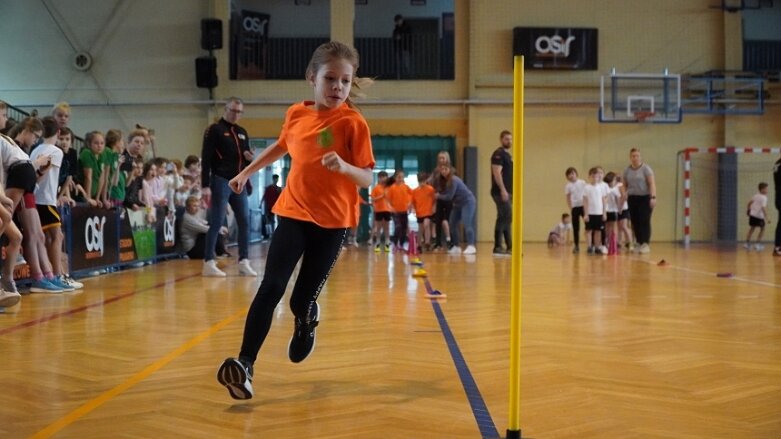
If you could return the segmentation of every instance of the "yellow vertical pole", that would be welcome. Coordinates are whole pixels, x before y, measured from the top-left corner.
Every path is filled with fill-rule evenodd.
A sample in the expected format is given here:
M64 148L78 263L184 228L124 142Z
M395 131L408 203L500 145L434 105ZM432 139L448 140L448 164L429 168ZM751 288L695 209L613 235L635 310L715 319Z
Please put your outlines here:
M523 223L523 172L524 118L523 114L524 90L524 56L514 56L513 88L513 154L512 223L511 233L513 238L511 281L511 310L509 400L509 419L506 439L521 439L520 423L521 373L520 365L521 355L521 321L522 287Z

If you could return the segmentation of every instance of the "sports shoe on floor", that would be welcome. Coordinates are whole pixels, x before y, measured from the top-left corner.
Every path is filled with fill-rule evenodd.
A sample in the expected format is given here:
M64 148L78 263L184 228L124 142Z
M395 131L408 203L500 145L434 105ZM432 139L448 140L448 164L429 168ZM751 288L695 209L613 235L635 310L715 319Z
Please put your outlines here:
M596 253L606 255L608 254L608 250L606 246L600 246L596 249Z
M220 384L227 388L232 398L239 400L244 400L251 399L253 395L252 381L253 377L253 369L251 365L245 365L245 363L235 358L227 358L218 369L217 378Z
M384 249L386 253L390 253L391 251L391 245L389 244L385 244L385 245Z
M4 290L8 292L15 293L19 294L20 293L17 288L17 287L13 279L8 279L4 277L0 279L0 289Z
M758 252L762 251L765 248L763 244L758 243L754 245L754 249Z
M647 243L643 243L638 249L637 252L641 254L646 254L650 253L650 247Z
M575 246L572 251L573 254L578 254L580 251L578 246Z
M380 249L380 245L379 243L375 245L374 250L377 254L378 253L382 250Z
M774 256L781 256L781 247L775 247L773 253Z
M449 254L458 255L462 253L462 249L459 247L461 246L453 245L448 251Z
M239 261L239 275L246 276L257 277L257 272L252 268L248 259L243 259Z
M50 283L66 292L70 292L75 290L75 288L61 281L60 277L55 277L51 279L47 279Z
M75 289L82 289L84 286L84 284L75 280L71 276L67 274L64 274L60 276L61 283L62 282L74 288Z
M62 293L63 289L49 282L47 279L43 278L43 279L37 281L33 281L30 288L30 292L35 293Z
M476 254L476 250L475 246L471 245L469 245L464 249L463 254L466 255L471 255Z
M310 309L308 319L305 321L295 318L295 324L294 333L290 340L288 349L289 359L294 363L298 363L306 359L313 350L315 346L316 328L319 323L320 313L319 304L314 301Z
M11 307L17 304L21 300L21 295L17 292L11 292L1 289L0 290L0 307L6 308L7 307Z
M494 256L503 257L508 255L506 251L504 249L500 248L494 248L493 253L492 253Z
M590 246L589 246L587 250L587 254L590 255L596 254L595 253L595 248Z
M204 262L202 270L202 276L207 277L226 277L226 273L219 269L217 265L215 260L210 260Z

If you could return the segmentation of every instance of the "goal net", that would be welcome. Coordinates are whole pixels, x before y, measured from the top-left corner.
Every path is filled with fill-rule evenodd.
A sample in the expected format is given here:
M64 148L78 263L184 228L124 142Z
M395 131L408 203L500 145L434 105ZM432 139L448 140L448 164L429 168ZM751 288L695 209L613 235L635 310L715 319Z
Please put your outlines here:
M772 222L772 227L766 226L763 241L772 242L775 223L778 219L774 204L773 165L781 152L781 148L758 148L727 147L723 148L689 148L678 153L682 164L681 192L683 196L683 201L679 216L682 220L678 228L682 233L682 240L685 245L695 242L737 242L745 240L749 228L746 208L752 196L758 192L758 183L763 182L769 183L767 216ZM756 238L756 231L752 239Z

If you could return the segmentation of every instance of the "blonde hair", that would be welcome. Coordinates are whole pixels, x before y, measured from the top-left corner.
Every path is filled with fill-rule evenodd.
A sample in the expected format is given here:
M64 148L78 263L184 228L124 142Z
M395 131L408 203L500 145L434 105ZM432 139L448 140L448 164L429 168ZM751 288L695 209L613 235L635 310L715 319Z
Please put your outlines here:
M62 113L70 114L71 112L71 106L66 102L62 101L55 104L52 109L51 114L53 115L59 111L64 112Z
M360 60L357 50L351 46L337 41L331 41L321 45L314 51L312 56L306 69L305 76L306 80L313 80L318 70L325 64L333 60L341 59L350 63L354 68L351 91L346 101L349 107L355 108L354 98L362 98L366 95L359 90L369 87L374 81L370 78L362 78L357 76Z

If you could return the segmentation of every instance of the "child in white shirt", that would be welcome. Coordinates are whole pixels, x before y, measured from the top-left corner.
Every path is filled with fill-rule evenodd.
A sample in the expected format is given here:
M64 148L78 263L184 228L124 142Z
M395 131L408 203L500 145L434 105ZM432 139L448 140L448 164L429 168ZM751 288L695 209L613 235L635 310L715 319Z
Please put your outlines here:
M758 192L751 199L747 206L747 213L749 217L749 229L744 247L749 250L751 249L750 241L755 229L759 228L759 230L754 247L756 251L760 251L765 248L761 243L765 225L771 222L767 218L767 202L768 184L762 181L758 186Z
M567 180L565 187L565 194L567 206L570 210L573 229L574 241L573 253L579 253L579 247L580 219L584 216L583 207L583 191L586 185L585 181L578 178L578 171L573 167L569 167L565 172L565 176Z
M583 200L584 214L584 218L586 222L586 234L588 249L588 254L607 254L607 248L602 243L602 231L606 217L606 195L601 184L601 174L598 168L590 168L589 173L590 184L585 186Z
M549 233L547 242L549 247L556 247L560 245L569 245L570 241L570 232L572 229L570 214L564 213L561 218L561 222L556 225Z

